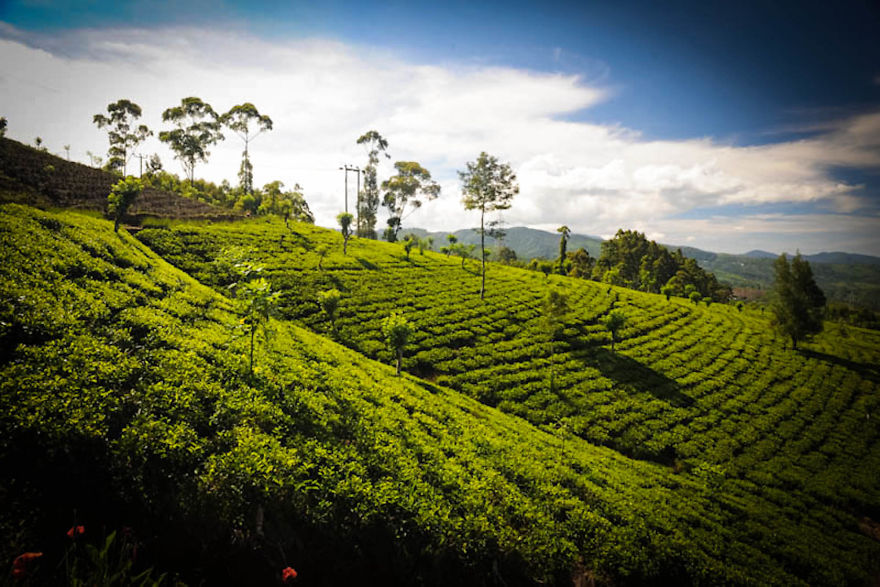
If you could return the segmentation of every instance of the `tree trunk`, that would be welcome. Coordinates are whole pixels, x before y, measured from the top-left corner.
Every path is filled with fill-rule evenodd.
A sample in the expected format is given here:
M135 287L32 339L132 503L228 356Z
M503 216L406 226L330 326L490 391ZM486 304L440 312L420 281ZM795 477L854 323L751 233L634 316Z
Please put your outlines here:
M485 248L484 244L485 234L484 222L485 206L481 207L481 246L480 250L481 264L481 283L480 298L484 300L485 286L485 270L486 272L485 263Z

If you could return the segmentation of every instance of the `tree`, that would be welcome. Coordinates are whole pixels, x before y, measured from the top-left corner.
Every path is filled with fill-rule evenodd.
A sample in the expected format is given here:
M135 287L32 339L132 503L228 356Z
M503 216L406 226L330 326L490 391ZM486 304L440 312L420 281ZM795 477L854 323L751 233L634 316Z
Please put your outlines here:
M370 130L357 139L357 144L365 145L368 149L368 164L364 169L364 186L361 194L359 194L357 209L358 213L357 226L357 236L375 239L376 235L375 228L377 212L380 203L379 188L377 177L377 168L379 161L379 154L383 153L387 159L391 157L386 151L389 143L375 130Z
M70 160L70 146L69 144L65 144L63 147L66 153L66 158L69 162Z
M453 234L447 234L446 240L447 238L448 246L441 247L440 252L444 253L448 256L455 252L455 246L458 241L457 237Z
M416 237L411 234L407 234L402 243L406 254L406 259L409 260L410 258L410 253L417 241Z
M774 316L773 323L778 332L791 339L793 348L797 349L798 341L807 340L813 335L822 331L823 327L822 319L826 300L825 295L815 283L810 265L797 253L790 263L784 253L774 262L775 278L772 290L771 310Z
M558 272L562 275L566 275L565 266L567 243L571 233L570 228L564 225L557 229L557 232L561 234L559 247Z
M485 240L486 230L485 217L486 213L510 208L512 199L519 191L515 176L508 164L502 164L494 157L483 151L475 162L468 162L465 172L459 171L459 176L462 183L463 203L466 210L480 210L480 222L481 250L485 249ZM485 289L485 256L481 261L481 283L480 298L484 299Z
M280 293L273 291L270 284L266 279L261 277L247 282L236 291L244 311L244 317L241 322L248 328L250 337L249 366L251 374L253 374L255 339L255 335L258 329L262 328L265 336L266 326L270 317L275 313Z
M322 310L327 316L330 321L332 330L335 330L335 322L336 314L341 296L340 292L336 288L324 291L318 293L318 302Z
M426 236L426 237L418 239L417 243L418 245L420 255L424 255L424 249L432 250L434 238L430 236Z
M0 138L1 138L5 137L5 133L7 129L8 123L6 117L0 117Z
M313 224L314 218L307 203L302 194L302 189L299 184L295 184L293 190L283 190L284 183L277 180L265 184L262 189L252 194L244 194L240 200L242 208L255 208L256 213L260 215L274 214L285 218L285 223L289 228L289 220L292 219L297 222Z
M382 321L382 332L389 347L396 356L396 372L398 376L400 375L403 351L407 344L412 333L412 329L409 323L403 316L398 313L393 313Z
M577 251L571 252L566 255L571 264L571 269L569 273L570 276L585 279L590 279L595 261L582 246Z
M449 246L450 253L460 257L461 261L461 268L464 269L466 260L471 258L472 254L476 247L475 244L454 243Z
M247 102L233 107L220 118L221 122L240 137L244 142L245 147L243 153L242 162L239 174L240 184L243 191L249 194L253 192L253 168L249 158L249 142L265 131L273 129L273 121L267 115L261 115L253 104ZM251 129L251 125L255 125L256 129Z
M127 213L130 206L137 197L143 191L143 185L140 180L129 175L112 186L108 199L108 211L115 216L114 228L114 232L117 232L122 219Z
M320 271L324 271L323 270L322 264L325 257L329 251L329 247L326 245L319 245L315 250L315 252L318 256L318 262L317 266Z
M403 220L407 205L411 204L415 210L422 205L422 199L432 200L439 196L440 186L431 177L430 172L416 162L400 161L393 164L398 173L382 183L382 188L384 192L383 204L389 211L388 227L385 232L386 241L395 242Z
M344 250L344 254L347 255L347 243L351 235L351 225L354 217L351 213L343 212L337 215L337 220L341 228L341 232L343 237Z
M194 186L194 169L197 162L206 162L210 154L208 148L224 138L220 130L221 126L220 118L210 105L195 96L182 99L180 106L168 108L163 113L163 122L170 122L176 127L172 130L160 132L159 137L160 141L167 143L175 153L175 158L181 161L185 172L190 181L190 185Z
M626 315L620 310L612 310L602 322L605 327L611 334L612 345L610 350L614 351L614 345L618 338L619 331L623 328L627 321Z
M121 169L123 177L126 173L126 166L137 145L153 134L145 124L134 126L135 121L143 115L141 107L127 99L121 99L116 102L109 104L107 110L109 117L102 114L95 114L92 121L100 128L107 127L108 137L110 147L108 151L108 165L113 169Z

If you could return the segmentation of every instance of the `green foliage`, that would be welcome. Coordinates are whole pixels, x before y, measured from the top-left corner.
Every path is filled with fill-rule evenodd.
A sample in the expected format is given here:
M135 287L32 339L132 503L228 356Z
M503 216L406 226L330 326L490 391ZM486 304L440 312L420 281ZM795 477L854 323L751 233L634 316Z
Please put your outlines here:
M603 326L610 332L612 344L611 349L614 350L614 344L619 338L620 331L627 323L627 317L625 313L620 310L612 310L602 321Z
M558 261L558 274L565 275L568 273L565 269L566 253L567 243L571 233L570 229L566 226L562 226L556 230L560 235L560 239Z
M692 289L701 293L700 297L711 297L714 301L725 302L730 298L730 288L719 284L714 275L701 269L694 258L685 258L680 249L671 254L667 248L652 241L648 241L643 233L620 229L613 239L602 242L602 252L593 269L593 278L604 282L648 292L688 297Z
M114 232L117 232L122 219L128 212L131 205L141 193L143 189L143 185L140 180L132 176L128 176L113 185L107 199L108 203L108 212L115 217L114 226Z
M567 254L567 260L572 267L567 271L569 276L579 278L590 279L595 261L585 249L582 247L577 250Z
M400 375L403 351L407 345L412 334L412 328L409 322L399 313L392 313L381 322L381 329L383 334L389 347L396 355L396 375Z
M411 251L418 241L418 240L413 234L407 234L402 243L404 248L407 260L409 260Z
M561 335L565 322L565 316L569 312L568 297L556 289L552 289L547 292L543 305L543 313L546 326L547 332L551 341L553 341Z
M347 255L347 244L351 234L351 225L354 219L353 215L347 212L343 212L337 215L337 221L340 226L343 239L343 253Z
M318 292L318 302L322 310L326 315L331 324L331 327L335 329L335 323L336 315L341 297L341 293L336 289L331 289L329 290Z
M773 287L771 309L774 316L773 324L780 334L791 339L793 348L797 348L798 342L804 340L822 331L823 325L822 321L826 300L824 294L815 283L809 263L801 258L799 252L792 260L790 266L785 254L781 255L775 262L776 277Z
M243 317L240 322L249 332L250 343L249 360L249 370L253 375L254 369L254 356L255 336L259 328L263 330L264 336L270 318L275 314L280 293L273 290L270 283L263 277L245 282L242 286L236 289L239 310Z
M181 100L181 106L172 107L165 110L162 117L163 122L170 123L176 127L169 131L162 131L159 135L160 141L165 142L175 153L175 157L180 160L192 186L195 182L194 173L195 165L199 162L206 162L210 153L207 149L224 138L221 132L221 119L209 104L196 97L188 97Z
M108 164L110 169L121 172L125 177L127 164L137 146L154 133L145 125L134 126L135 122L142 114L142 109L136 104L126 99L121 99L116 102L112 103L107 106L109 117L102 114L95 114L92 121L100 128L108 127L108 138L110 145L108 153Z

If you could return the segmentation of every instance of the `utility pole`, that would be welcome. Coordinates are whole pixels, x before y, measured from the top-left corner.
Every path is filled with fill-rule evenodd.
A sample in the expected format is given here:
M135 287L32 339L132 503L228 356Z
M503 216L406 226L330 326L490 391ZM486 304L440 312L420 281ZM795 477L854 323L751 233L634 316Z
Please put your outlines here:
M357 167L346 164L338 168L345 171L345 206L344 210L347 214L348 210L348 194L347 179L349 171L354 171L358 173L358 191L359 193L360 177L360 169ZM359 195L358 200L359 202Z

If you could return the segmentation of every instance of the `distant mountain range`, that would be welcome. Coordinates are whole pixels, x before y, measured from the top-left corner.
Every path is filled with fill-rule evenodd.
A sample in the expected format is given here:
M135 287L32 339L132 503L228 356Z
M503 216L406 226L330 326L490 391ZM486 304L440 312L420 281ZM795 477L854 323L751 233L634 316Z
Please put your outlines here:
M803 256L811 265L817 282L829 299L868 307L880 311L880 257L842 252L823 252L816 254ZM684 255L695 259L701 267L714 273L719 279L735 287L766 289L773 283L773 262L779 255L761 250L754 250L738 255L711 252L692 247L665 245L672 250L680 248ZM519 259L527 260L534 258L552 259L558 257L559 239L558 233L524 227L513 227L505 230L503 245L515 251ZM572 234L567 245L569 252L583 247L594 257L600 256L602 239L595 236ZM438 249L446 244L447 232L430 232L423 229L403 229L400 236L411 233L421 237L430 236L434 238L434 248ZM464 229L453 232L460 243L479 244L479 233L472 229ZM486 248L495 248L498 243L493 239L487 238Z

